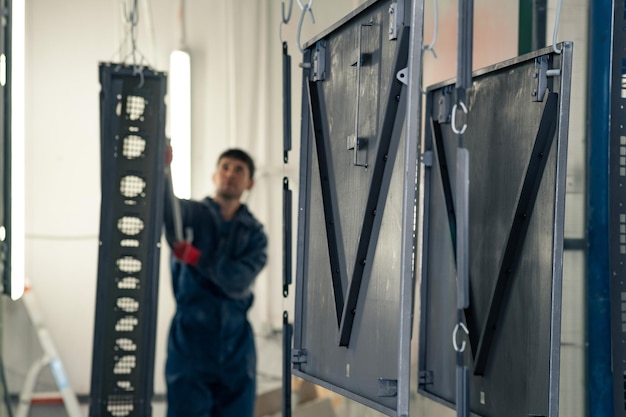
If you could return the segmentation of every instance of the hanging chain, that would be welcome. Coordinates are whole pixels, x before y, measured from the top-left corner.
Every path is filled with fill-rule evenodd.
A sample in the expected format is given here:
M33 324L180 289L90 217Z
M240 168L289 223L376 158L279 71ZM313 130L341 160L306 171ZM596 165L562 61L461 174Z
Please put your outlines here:
M119 66L125 65L130 60L129 64L133 66L133 74L140 76L140 82L139 87L142 87L144 81L143 70L146 65L146 59L137 47L137 42L139 14L138 0L132 0L132 8L128 10L128 0L122 0L122 20L125 25L125 33L124 38L121 42L117 52L119 59ZM130 50L125 56L121 57L121 52L127 43L130 43Z

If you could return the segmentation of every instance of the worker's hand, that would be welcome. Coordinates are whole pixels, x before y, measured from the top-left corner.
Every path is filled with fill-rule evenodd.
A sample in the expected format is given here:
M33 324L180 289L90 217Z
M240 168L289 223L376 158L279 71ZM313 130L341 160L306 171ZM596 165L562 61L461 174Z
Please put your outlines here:
M184 241L174 243L172 251L174 255L180 262L194 266L198 264L199 259L201 255L201 252L189 242Z
M165 166L168 167L170 166L173 158L173 152L172 147L169 142L166 143L165 152Z

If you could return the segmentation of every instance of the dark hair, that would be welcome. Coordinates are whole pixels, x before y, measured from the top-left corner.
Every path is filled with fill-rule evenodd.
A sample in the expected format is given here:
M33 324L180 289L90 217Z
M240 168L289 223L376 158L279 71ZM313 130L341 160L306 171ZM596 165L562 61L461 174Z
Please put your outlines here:
M231 158L245 163L248 167L250 175L250 179L254 177L255 169L255 165L253 160L250 155L246 152L240 149L236 148L228 149L221 154L218 159L218 162L224 158Z

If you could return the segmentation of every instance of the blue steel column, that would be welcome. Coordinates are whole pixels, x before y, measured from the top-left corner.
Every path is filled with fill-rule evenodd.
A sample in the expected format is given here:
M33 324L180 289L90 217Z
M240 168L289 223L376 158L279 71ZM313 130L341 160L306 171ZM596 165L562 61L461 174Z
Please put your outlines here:
M588 242L587 265L587 352L588 416L593 417L613 417L611 362L610 314L609 236L608 232L609 214L608 210L609 170L609 148L610 62L612 7L612 0L594 0L589 2L588 101L588 128L587 135L588 145L587 204L587 234Z

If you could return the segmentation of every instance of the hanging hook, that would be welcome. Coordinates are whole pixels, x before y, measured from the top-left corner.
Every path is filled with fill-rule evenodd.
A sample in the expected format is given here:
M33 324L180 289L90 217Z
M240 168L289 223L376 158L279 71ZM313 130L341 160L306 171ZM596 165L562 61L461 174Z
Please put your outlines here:
M127 4L129 2L125 1L123 3L123 11L124 19L129 23L132 25L137 25L138 21L137 2L137 0L133 0L133 5L132 9L129 13L128 11Z
M423 47L423 51L430 51L432 52L434 57L437 58L437 57L436 53L434 49L434 45L436 44L438 37L438 0L434 0L433 2L434 6L434 15L433 36L431 42L429 45Z
M282 3L282 23L284 24L288 24L291 18L292 11L293 5L293 0L289 0L289 6L287 16L285 16L285 1L283 0Z
M304 11L305 7L307 10L311 10L313 2L313 0L309 0L309 2L305 5L300 1L302 0L297 0L299 7Z
M438 36L438 0L433 0L434 10L434 15L433 34L432 39L430 44L422 47L421 56L424 56L425 52L430 51L435 59L438 59L434 46L437 42ZM420 93L424 95L427 93L424 89L422 84L422 80L420 80L419 87ZM423 69L424 63L422 58L421 63Z
M145 78L144 77L143 64L139 65L134 65L133 68L133 75L139 75L140 81L137 87L137 88L141 89L143 87Z
M284 42L282 32L283 25L288 24L291 18L293 6L293 0L289 0L289 6L287 16L285 16L285 1L283 0L282 3L282 20L279 26L279 36L281 43Z
M297 35L296 43L298 48L301 53L304 53L304 49L302 48L300 38L301 38L301 34L304 18L307 12L310 12L312 23L315 24L315 20L311 6L312 7L313 0L311 0L305 5L302 4L301 0L297 0L299 6L302 10L297 30Z
M559 28L560 16L561 12L562 0L558 0L557 9L555 18L555 22L553 34L553 38L552 43L553 51L558 54L561 54L562 50L562 49L557 48L557 36Z
M460 130L456 128L456 114L458 107L457 103L456 105L455 103L452 109L452 114L451 125L452 129L455 134L460 135L464 133L467 127L467 123L463 125ZM462 101L458 104L460 104L461 108L466 115L468 112L467 108L463 101Z
M457 334L460 327L463 331L464 331L466 335L469 335L469 332L467 328L463 322L461 322L456 324L455 328L454 328L452 336L453 346L456 352L463 352L465 349L466 345L466 341L464 339L460 347L458 346L457 341Z

